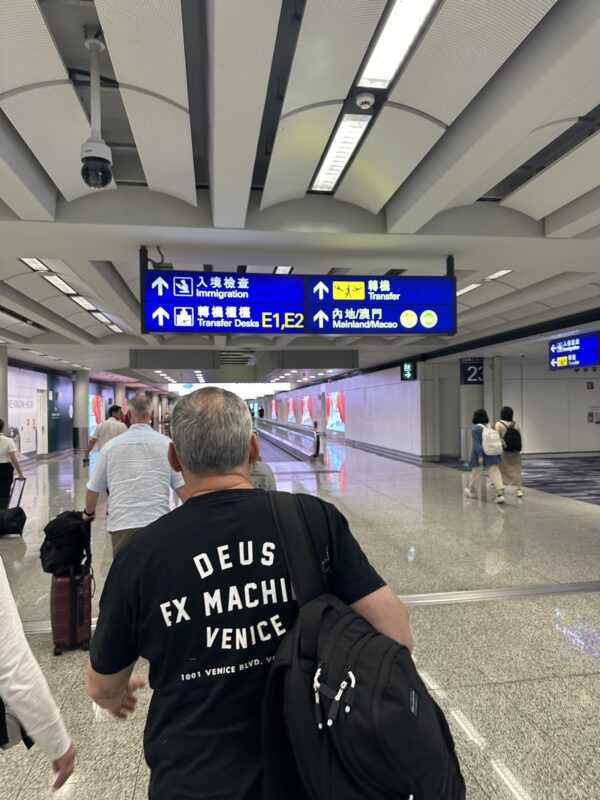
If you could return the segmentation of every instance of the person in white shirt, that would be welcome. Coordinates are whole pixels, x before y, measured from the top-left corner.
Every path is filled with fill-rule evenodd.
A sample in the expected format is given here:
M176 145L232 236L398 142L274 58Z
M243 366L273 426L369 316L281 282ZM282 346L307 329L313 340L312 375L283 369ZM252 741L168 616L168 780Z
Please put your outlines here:
M40 748L50 761L57 776L53 788L59 789L72 775L77 750L71 741L43 674L27 642L1 557L0 560L0 697L4 704L17 719L27 734Z
M4 420L0 419L0 510L8 508L12 483L15 470L16 470L18 480L24 480L24 476L18 461L16 454L16 446L14 440L3 433L5 425Z
M91 436L84 454L84 462L88 462L90 453L97 443L99 453L107 443L115 437L127 431L127 427L122 421L123 417L122 408L117 405L112 405L109 409L107 420L97 425L94 432Z
M186 500L182 475L170 467L167 455L171 439L150 428L152 401L141 394L130 400L129 407L132 423L128 431L111 440L102 448L94 472L87 485L86 502L83 519L93 520L100 492L110 491L110 515L107 521L107 530L111 533L113 554L141 528L145 527L170 511L169 496L172 488L182 500Z

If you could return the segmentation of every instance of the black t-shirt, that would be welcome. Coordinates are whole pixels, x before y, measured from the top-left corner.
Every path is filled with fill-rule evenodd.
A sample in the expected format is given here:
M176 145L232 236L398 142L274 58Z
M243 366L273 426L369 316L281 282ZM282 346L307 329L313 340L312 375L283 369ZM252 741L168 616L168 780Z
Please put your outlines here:
M263 765L261 747L261 708L269 665L285 632L292 627L298 611L266 492L259 490L228 490L197 496L137 533L118 553L108 575L101 599L97 629L91 645L91 664L101 674L115 674L142 656L150 662L150 684L154 691L144 735L145 756L151 769L150 798L163 800L260 800ZM384 585L350 532L346 519L331 505L309 495L298 495L324 572L328 590L350 605Z

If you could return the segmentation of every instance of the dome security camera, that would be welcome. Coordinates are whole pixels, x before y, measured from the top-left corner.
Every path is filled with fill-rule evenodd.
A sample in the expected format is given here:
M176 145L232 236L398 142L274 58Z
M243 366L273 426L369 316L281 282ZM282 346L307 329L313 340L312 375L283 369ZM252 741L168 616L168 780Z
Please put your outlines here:
M355 98L356 105L362 110L368 110L374 105L375 101L375 95L370 92L360 92Z
M112 153L110 147L102 140L91 138L82 145L81 152L81 159L82 163L81 176L85 183L92 189L100 189L104 188L111 183L113 177L112 168Z

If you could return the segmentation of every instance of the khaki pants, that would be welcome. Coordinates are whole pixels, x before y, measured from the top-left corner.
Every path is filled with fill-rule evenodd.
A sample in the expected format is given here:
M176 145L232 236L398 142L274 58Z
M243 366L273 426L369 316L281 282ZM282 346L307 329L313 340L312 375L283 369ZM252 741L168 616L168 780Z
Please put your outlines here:
M501 473L498 465L488 465L487 469L489 477L498 495L504 493L504 486ZM477 493L479 489L483 472L483 466L478 466L472 469L469 481L468 488L473 492Z
M112 542L113 556L114 557L123 544L135 535L139 529L126 529L118 531L110 532Z

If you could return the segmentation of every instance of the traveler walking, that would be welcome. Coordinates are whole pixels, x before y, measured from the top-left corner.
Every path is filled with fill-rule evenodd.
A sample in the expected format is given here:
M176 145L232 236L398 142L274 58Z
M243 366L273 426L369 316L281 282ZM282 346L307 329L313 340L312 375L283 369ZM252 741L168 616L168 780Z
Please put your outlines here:
M129 430L112 439L102 448L94 472L87 485L86 504L83 518L93 520L100 492L110 491L110 515L107 521L107 529L112 539L113 554L142 527L148 525L169 512L169 489L174 489L181 499L185 499L184 478L170 467L167 457L170 439L150 428L152 401L144 396L138 395L130 400L129 407L132 423Z
M500 469L504 484L516 487L516 497L522 497L523 493L521 469L522 465L522 432L520 427L514 419L514 411L510 406L505 406L501 409L500 420L496 423L495 428L502 440L503 446L503 451L500 465Z
M496 431L489 426L489 417L484 409L479 409L474 412L472 423L472 450L469 463L471 474L468 485L464 491L467 496L472 498L476 497L481 481L484 466L496 491L495 503L501 504L505 502L503 481L499 467L502 451L502 442Z
M33 740L49 759L57 776L53 788L59 789L69 778L73 771L77 751L71 741L43 674L27 642L1 557L0 559L0 748L11 746L22 740L31 746ZM27 734L24 740L19 725Z
M86 449L84 453L84 462L89 461L89 455L97 443L99 452L102 450L103 446L115 437L127 431L127 427L122 421L123 417L122 408L117 405L113 405L109 408L107 420L98 424L90 438Z
M15 470L17 473L17 479L21 481L25 480L16 455L17 449L14 440L4 434L5 422L0 419L0 510L8 508L12 483Z
M267 493L251 486L250 471L260 452L250 413L243 399L225 390L209 387L180 398L172 412L170 464L183 473L190 497L183 505L141 531L118 554L110 570L102 596L97 629L92 642L86 687L90 698L117 716L125 716L132 708L141 679L132 671L140 654L150 661L150 682L154 692L145 731L145 755L151 770L149 798L179 800L201 796L234 800L261 800L264 759L260 730L263 699L270 663L285 632L293 626L298 610ZM406 608L369 563L338 510L315 496L297 495L329 589L383 633L412 649L412 639Z

